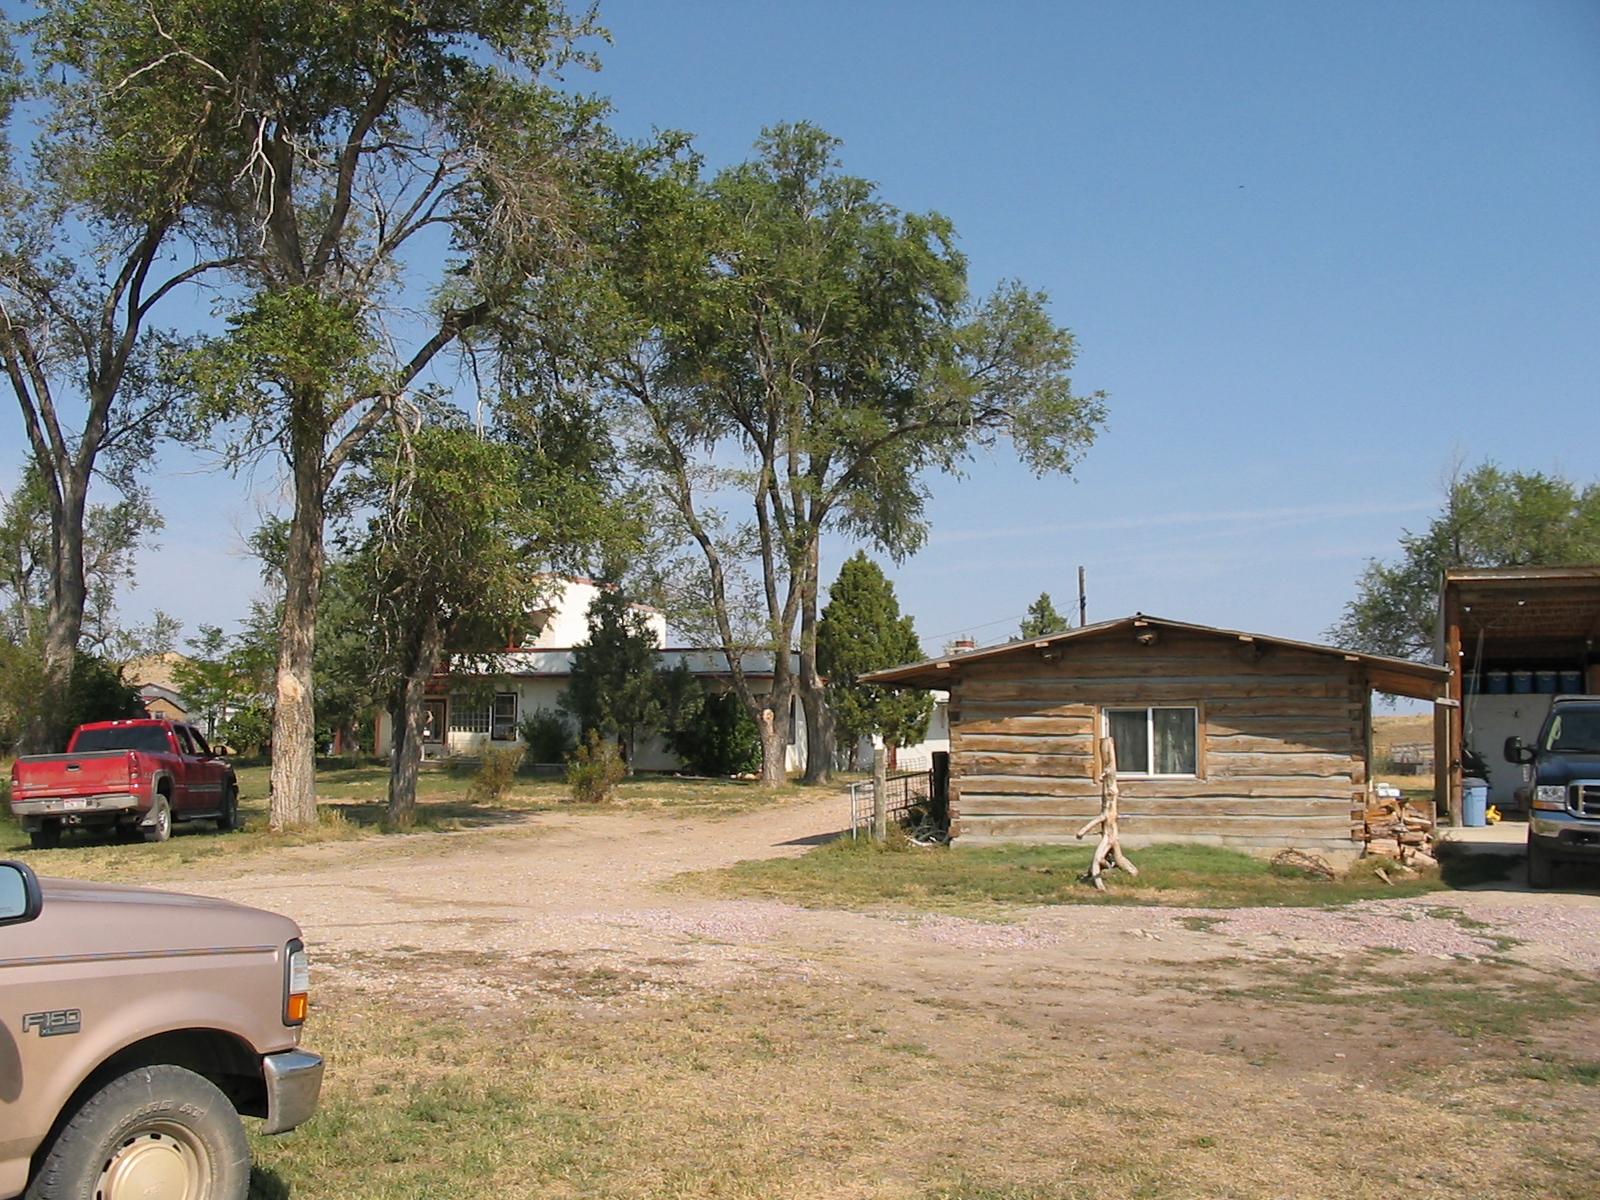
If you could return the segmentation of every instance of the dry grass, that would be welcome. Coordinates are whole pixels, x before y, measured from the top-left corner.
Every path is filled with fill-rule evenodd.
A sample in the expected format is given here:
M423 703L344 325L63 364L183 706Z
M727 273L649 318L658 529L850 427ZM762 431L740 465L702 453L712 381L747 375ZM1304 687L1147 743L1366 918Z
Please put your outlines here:
M600 972L555 961L421 956L399 951L324 967L309 1040L331 1060L323 1113L301 1132L257 1142L258 1197L343 1200L452 1196L683 1200L849 1197L891 1200L1017 1200L1189 1198L1593 1197L1600 1189L1600 1159L1592 1141L1562 1131L1593 1127L1600 1098L1581 1067L1528 1074L1545 1062L1515 1047L1479 1050L1447 1034L1432 1038L1419 1058L1358 1023L1325 1040L1327 1023L1303 1001L1127 989L1119 1012L1102 1011L1092 979L1060 979L1045 993L1002 1007L931 985L904 992L870 984L773 978L708 994L676 984L670 964L647 960Z

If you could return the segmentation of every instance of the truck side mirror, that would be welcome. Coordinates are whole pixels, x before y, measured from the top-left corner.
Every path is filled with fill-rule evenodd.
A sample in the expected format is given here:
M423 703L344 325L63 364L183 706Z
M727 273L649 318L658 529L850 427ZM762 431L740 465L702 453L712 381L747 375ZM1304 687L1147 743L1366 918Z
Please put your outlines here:
M0 862L0 925L25 923L37 917L42 907L42 895L36 874L26 864L10 861Z
M1514 764L1523 765L1533 762L1537 751L1532 747L1523 747L1519 736L1513 735L1506 739L1504 746L1504 756L1507 761Z

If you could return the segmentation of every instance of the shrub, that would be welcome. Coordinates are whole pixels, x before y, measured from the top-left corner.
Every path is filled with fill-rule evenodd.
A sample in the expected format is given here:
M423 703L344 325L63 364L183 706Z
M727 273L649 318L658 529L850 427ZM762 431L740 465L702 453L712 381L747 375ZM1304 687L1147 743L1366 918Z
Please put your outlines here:
M468 796L472 802L497 801L510 785L524 756L524 750L519 746L497 747L492 746L484 749L481 755L480 762L469 783Z
M527 762L539 764L564 762L575 746L573 734L565 718L557 711L539 708L519 723L519 734L527 749Z
M694 712L680 727L666 732L664 742L690 773L707 776L730 776L759 770L761 762L759 733L743 703L736 694L707 692Z
M567 769L566 778L574 801L581 803L604 803L612 799L618 784L628 771L615 743L604 737L597 731L591 731L574 753Z
M216 727L216 740L237 753L261 752L270 745L272 735L273 713L268 707L253 705L237 710Z

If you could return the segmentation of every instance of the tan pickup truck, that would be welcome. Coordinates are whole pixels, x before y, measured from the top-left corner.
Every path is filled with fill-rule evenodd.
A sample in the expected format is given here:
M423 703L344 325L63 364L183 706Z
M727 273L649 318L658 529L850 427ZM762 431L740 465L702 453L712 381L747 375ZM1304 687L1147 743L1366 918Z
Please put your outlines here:
M106 884L37 878L26 864L0 861L0 1197L59 1200L244 1200L249 1185L250 1155L239 1113L261 1118L265 1134L289 1131L313 1114L320 1090L322 1059L297 1047L308 1004L308 965L298 926L288 918L221 900Z

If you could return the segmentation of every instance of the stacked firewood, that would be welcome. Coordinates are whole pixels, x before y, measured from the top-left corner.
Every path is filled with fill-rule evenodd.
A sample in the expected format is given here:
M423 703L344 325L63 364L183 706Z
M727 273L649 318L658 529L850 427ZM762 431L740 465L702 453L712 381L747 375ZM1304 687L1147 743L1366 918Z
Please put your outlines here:
M1419 867L1437 865L1432 850L1436 808L1432 801L1408 801L1404 797L1379 793L1375 790L1354 796L1355 805L1351 809L1352 839L1364 842L1367 857L1387 857L1404 866Z

